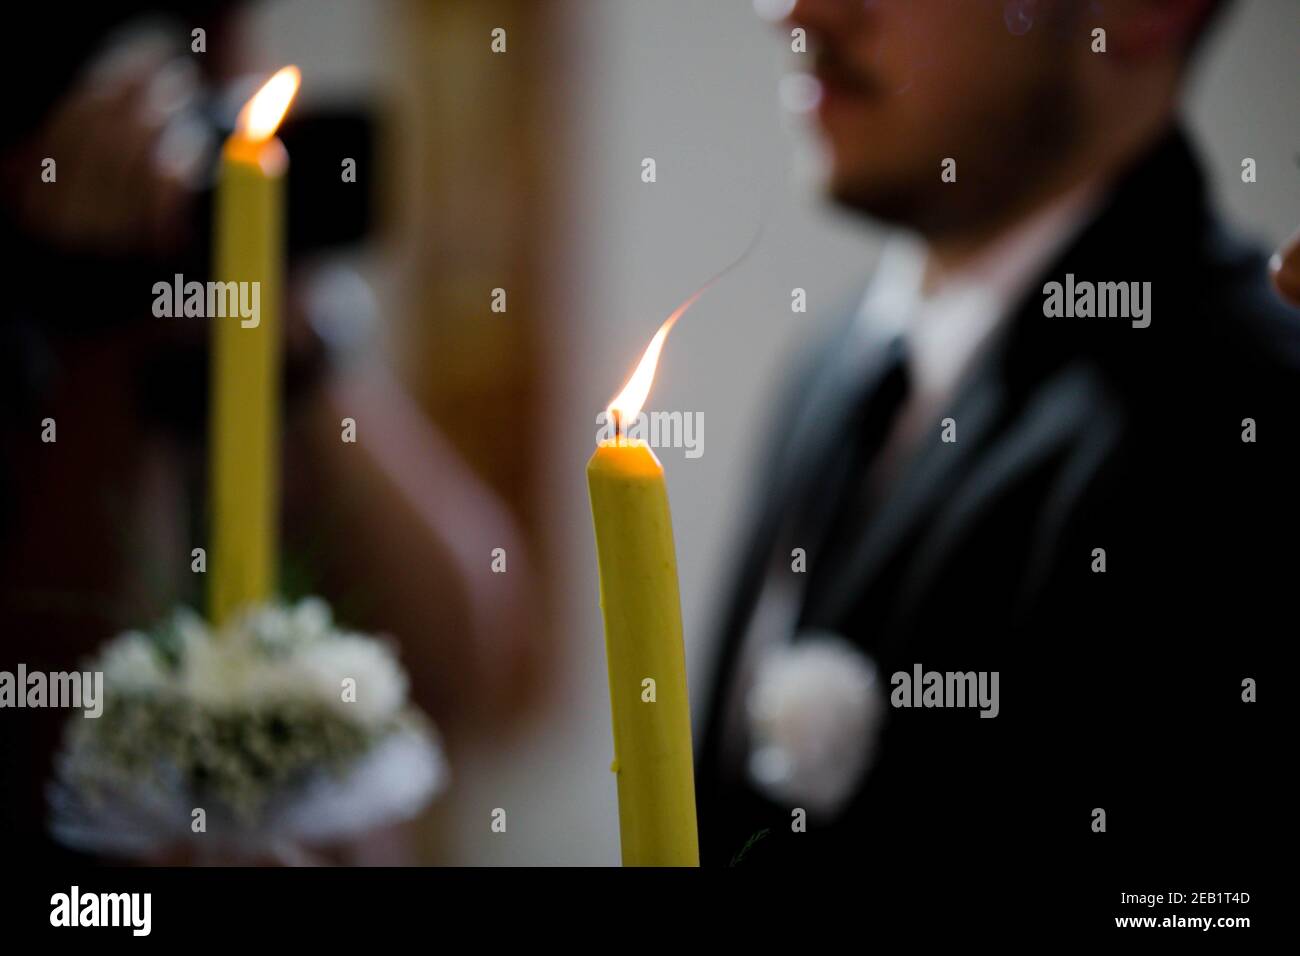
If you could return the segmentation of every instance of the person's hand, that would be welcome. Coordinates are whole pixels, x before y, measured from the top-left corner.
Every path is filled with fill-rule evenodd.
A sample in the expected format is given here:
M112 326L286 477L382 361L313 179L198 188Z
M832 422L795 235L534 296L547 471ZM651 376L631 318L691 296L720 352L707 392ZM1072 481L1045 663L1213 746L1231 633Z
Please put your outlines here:
M1274 285L1280 296L1291 305L1300 308L1300 230L1271 258L1270 271Z
M11 200L22 224L32 235L72 250L122 254L161 252L176 244L186 221L193 182L181 152L176 120L193 100L198 81L191 63L175 57L173 48L154 35L142 35L115 45L94 61L49 113L37 133L8 163L16 191ZM45 183L41 175L45 158L54 159L57 180Z

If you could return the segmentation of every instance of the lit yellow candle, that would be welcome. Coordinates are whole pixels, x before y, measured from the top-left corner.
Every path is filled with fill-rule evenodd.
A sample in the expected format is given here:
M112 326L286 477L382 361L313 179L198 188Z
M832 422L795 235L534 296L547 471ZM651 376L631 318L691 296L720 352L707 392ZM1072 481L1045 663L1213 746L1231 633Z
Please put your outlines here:
M212 548L208 612L218 624L241 606L270 598L274 592L277 551L279 411L282 279L284 268L283 185L289 157L275 133L299 86L299 72L288 66L274 75L242 109L235 132L227 139L222 152L216 199L214 281L247 283L244 301L257 303L256 317L213 317L211 397L210 466Z
M670 328L694 297L663 323L628 384L607 410L616 424L614 440L600 442L587 468L598 556L601 604L605 623L623 864L627 866L699 866L690 718L675 551L663 468L646 443L622 438L622 424L634 421L648 394L658 356Z

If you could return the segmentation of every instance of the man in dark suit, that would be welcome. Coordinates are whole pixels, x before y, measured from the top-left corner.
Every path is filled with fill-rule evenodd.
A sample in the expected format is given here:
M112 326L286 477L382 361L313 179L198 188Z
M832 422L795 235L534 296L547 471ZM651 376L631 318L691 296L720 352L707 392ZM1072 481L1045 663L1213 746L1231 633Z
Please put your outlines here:
M1251 864L1270 841L1279 756L1267 743L1286 672L1277 664L1297 573L1300 315L1272 296L1263 256L1226 234L1209 211L1199 166L1173 115L1189 57L1217 5L1203 0L1116 0L1093 12L1083 3L799 0L788 18L815 46L831 192L839 202L920 236L919 248L887 251L864 300L788 391L727 613L697 773L703 860L714 865L918 864L980 876L1013 865L1024 873L1113 870L1133 879L1151 862L1223 880L1225 860Z

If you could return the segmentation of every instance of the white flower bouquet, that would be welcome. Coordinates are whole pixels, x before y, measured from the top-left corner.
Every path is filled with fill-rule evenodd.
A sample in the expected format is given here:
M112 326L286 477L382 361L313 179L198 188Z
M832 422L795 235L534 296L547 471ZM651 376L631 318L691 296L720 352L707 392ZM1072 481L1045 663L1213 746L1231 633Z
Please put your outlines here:
M433 727L407 700L407 678L392 649L380 640L336 628L326 602L310 597L292 606L276 604L251 608L216 630L194 612L182 609L151 632L125 632L106 644L91 668L104 674L104 708L100 718L71 718L51 789L52 832L65 845L93 852L144 859L185 846L208 858L273 857L296 846L339 840L414 816L445 783L446 769Z

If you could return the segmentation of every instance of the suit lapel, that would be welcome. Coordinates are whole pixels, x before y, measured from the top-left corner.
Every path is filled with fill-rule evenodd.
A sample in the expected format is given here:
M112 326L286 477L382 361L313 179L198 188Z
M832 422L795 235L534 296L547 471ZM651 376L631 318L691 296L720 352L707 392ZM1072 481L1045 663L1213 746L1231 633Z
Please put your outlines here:
M1054 510L1068 510L1076 494L1115 446L1119 432L1120 413L1093 372L1082 364L1075 364L1046 384L1022 411L1008 419L980 455L978 461L937 507L935 517L911 558L900 591L896 614L901 624L919 612L924 596L933 593L935 576L947 566L956 545L967 538L972 524L1005 496L1021 477L1056 455L1069 460L1068 481L1061 491L1063 497ZM1041 563L1028 554L1025 568L1027 584ZM1043 527L1035 538L1048 539L1057 528Z
M866 591L895 554L914 536L920 524L952 487L977 454L998 420L1006 399L997 376L977 374L962 392L947 414L957 422L958 441L950 443L943 442L937 428L878 505L860 543L849 553L834 581L817 605L804 608L803 623L834 627Z

